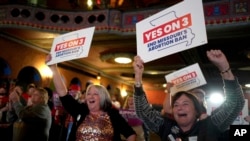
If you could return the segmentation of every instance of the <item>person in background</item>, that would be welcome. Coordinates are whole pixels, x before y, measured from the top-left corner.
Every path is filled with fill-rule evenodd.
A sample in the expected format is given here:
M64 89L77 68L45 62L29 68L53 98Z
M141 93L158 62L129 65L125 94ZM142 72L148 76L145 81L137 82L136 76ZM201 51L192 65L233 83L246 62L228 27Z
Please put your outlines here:
M81 87L80 86L76 84L72 84L72 86L71 84L68 91L71 96L75 99L78 100L81 94Z
M52 89L48 87L44 87L45 91L46 90L48 94L48 100L47 105L48 105L51 112L51 120L52 118L51 123L52 121L50 130L49 135L49 141L59 141L60 131L61 131L57 124L55 124L55 110L53 100L53 91Z
M51 111L51 115L52 121L50 130L49 135L49 141L62 141L62 132L63 128L56 120L56 109L54 105L53 95L53 91L52 89L48 87L44 87L45 91L46 90L48 94L48 103L47 103Z
M28 104L30 105L25 106L20 102L20 98L19 94L15 93L11 93L9 96L9 99L12 103L13 108L18 116L19 120L14 123L13 132L13 141L35 141L33 140L40 141L48 141L49 137L49 132L51 125L51 112L48 105L47 106L48 98L48 94L46 90L43 88L39 87L34 89L34 91L31 95L31 103Z
M23 96L22 96L24 92L24 90L23 86L22 86L17 83L16 86L15 85L11 91L10 89L10 95L14 93L15 94L19 96L19 100L22 105L25 106L27 105L27 102ZM12 101L9 101L6 106L8 110L7 113L7 121L11 123L14 123L18 118L18 117L15 110L14 109L12 105L13 105Z
M7 91L5 87L0 86L0 123L2 123L6 122L6 118L7 110L6 105L8 102L8 96Z
M86 94L86 90L89 85L94 84L92 81L88 80L85 85L85 87L83 91L82 90L81 94L79 98L79 102L81 103L84 103L85 101Z
M12 102L10 101L9 100L9 94L6 95L8 95L7 99L8 99L8 101L6 101L5 107L2 107L1 110L2 114L3 113L2 117L2 121L6 122L6 124L3 124L4 132L0 132L4 134L1 136L1 140L6 141L10 141L12 140L13 132L13 125L16 120L17 122L18 117L15 111L12 107ZM23 87L20 84L16 83L15 82L15 86L10 87L10 91L9 89L10 94L13 93L15 93L19 95L20 101L22 105L26 105L26 101L25 100L22 96L23 91Z
M7 90L8 91L6 86L2 85L0 85L0 135L1 141L7 141L11 140L9 138L9 124L6 119L7 113L8 108L6 106L8 102L8 94Z
M71 84L69 88L68 93L76 100L80 103L81 89L81 87L77 84ZM65 133L66 137L66 141L70 140L69 139L69 137L74 121L72 120L74 120L72 116L68 113L66 114L65 125L65 129L66 129Z
M207 52L207 57L219 70L224 83L224 91L227 96L224 102L216 111L206 118L202 120L198 120L202 112L201 108L200 103L194 95L186 91L182 91L178 92L173 96L171 105L172 109L173 119L167 117L163 117L159 112L154 109L149 105L142 87L142 76L144 68L143 62L139 56L135 56L133 64L134 69L135 73L135 87L134 100L135 104L136 112L139 118L143 120L144 124L152 131L159 135L162 141L169 140L173 141L178 140L183 140L183 141L191 139L193 140L212 141L218 141L221 134L222 133L227 130L234 120L240 113L245 103L242 89L237 79L233 74L231 70L227 59L223 53L219 50L211 50Z
M80 102L78 103L84 103L85 102L85 98L86 96L84 91L83 90L80 96L78 101Z
M203 89L199 88L195 88L195 89L190 90L190 93L195 95L197 98L201 106L201 114L199 118L199 120L201 120L207 118L208 114L207 116L207 103L205 98L206 94L206 93Z
M120 109L121 108L121 104L117 99L115 95L114 94L112 95L111 96L112 103L115 108Z
M27 91L23 93L22 96L28 103L29 101L29 99L34 91L36 87L37 86L33 83L29 83L31 84L28 84L25 90Z
M74 120L74 124L71 130L71 133L69 139L70 141L81 140L106 140L121 141L121 134L129 141L135 141L136 135L135 131L131 128L123 117L119 114L119 110L113 108L110 96L107 90L104 86L100 85L95 85L93 84L89 85L86 91L86 99L85 103L80 103L71 96L69 95L56 64L50 65L49 66L53 73L53 80L55 87L56 91L60 97L63 106L68 113L72 116ZM48 55L45 60L46 63L51 60L51 55Z
M166 94L163 101L162 107L163 107L161 111L161 114L163 117L168 116L170 118L174 117L172 115L171 101L172 97L170 93L171 87L173 87L173 83L167 83L165 91Z
M48 87L44 87L45 91L46 90L48 94L48 103L47 103L51 111L53 111L54 107L53 98L53 90L52 89Z
M133 95L128 95L126 99L123 107L118 110L120 110L120 114L125 118L129 125L133 128L136 133L137 137L136 136L136 141L145 141L144 134L143 124L142 120L137 117L134 106L134 100Z

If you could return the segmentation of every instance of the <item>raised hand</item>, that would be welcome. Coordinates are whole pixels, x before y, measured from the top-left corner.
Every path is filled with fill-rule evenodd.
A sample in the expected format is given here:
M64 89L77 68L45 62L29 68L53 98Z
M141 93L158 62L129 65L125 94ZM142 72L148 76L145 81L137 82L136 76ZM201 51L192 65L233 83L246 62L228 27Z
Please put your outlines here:
M219 71L222 72L223 72L229 69L230 67L227 59L223 52L220 50L209 50L211 51L207 51L207 56L210 61L217 67L218 67Z
M47 62L51 61L52 57L51 54L48 54L45 59L45 63L49 63Z
M135 56L134 59L133 66L135 74L135 81L137 82L141 82L142 80L142 75L144 70L144 66L143 63L144 63L140 57L141 56Z
M234 80L235 78L231 71L229 63L226 57L222 51L220 50L209 50L211 51L207 51L207 56L210 61L218 68L223 78L223 79L230 80Z

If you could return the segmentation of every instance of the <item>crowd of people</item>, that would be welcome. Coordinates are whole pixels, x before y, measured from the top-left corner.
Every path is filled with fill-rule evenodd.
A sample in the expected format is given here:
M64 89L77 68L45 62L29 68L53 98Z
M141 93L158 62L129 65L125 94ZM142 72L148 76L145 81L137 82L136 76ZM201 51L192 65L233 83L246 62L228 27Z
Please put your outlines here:
M35 84L24 85L21 83L17 82L13 86L9 87L7 82L1 84L1 88L6 90L4 95L5 99L2 105L0 110L2 114L1 119L1 133L0 131L1 136L1 140L6 141L29 141L34 140L34 136L38 138L36 140L44 141L49 139L49 133L51 126L52 118L51 109L49 108L48 101L49 100L48 91L44 88L35 86Z
M162 106L162 111L155 109L148 101L142 84L143 78L144 64L140 56L135 56L133 65L135 76L134 94L128 95L123 105L117 103L106 87L91 83L86 84L86 90L82 91L79 85L73 84L67 87L61 76L56 64L50 65L49 66L53 73L53 81L55 90L45 87L40 87L32 83L24 86L17 82L12 87L6 83L0 85L0 132L1 140L6 141L31 141L35 140L42 141L66 141L85 140L120 141L124 140L131 141L149 141L150 137L148 136L149 132L153 132L159 136L161 140L178 141L196 140L205 141L220 141L229 140L227 132L230 126L241 111L245 102L243 92L237 78L230 69L230 65L225 54L220 50L210 50L206 52L208 58L218 69L224 83L224 91L226 98L222 105L212 112L211 115L207 115L206 107L205 92L201 89L194 89L187 91L179 91L170 96L170 91L173 84L169 83L166 91L167 93ZM53 100L53 95L54 91L59 98L63 111L60 118L57 117L58 113L55 108ZM51 61L50 53L45 59L45 63ZM250 115L244 118L248 123L250 120Z

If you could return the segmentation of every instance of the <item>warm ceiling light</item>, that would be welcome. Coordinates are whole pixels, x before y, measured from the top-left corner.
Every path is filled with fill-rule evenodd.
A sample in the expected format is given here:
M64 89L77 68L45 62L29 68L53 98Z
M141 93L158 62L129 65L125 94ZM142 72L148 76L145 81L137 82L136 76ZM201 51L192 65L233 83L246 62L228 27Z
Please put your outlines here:
M132 59L128 57L117 57L113 60L116 62L122 64L127 64L132 62Z
M99 72L96 78L98 79L96 80L99 80L101 79L101 76Z
M93 6L93 1L91 0L87 0L87 4L88 8L92 8Z
M112 52L110 53L101 53L100 57L102 61L104 61L109 63L118 64L116 63L121 64L129 64L131 63L133 58L136 55L133 53L126 53L114 52L116 53Z

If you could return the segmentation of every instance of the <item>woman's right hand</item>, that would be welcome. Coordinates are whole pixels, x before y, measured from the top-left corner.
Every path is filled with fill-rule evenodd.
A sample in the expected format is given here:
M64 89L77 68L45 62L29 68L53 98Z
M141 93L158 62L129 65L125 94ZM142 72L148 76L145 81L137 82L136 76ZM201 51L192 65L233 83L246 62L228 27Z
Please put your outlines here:
M45 64L46 64L52 60L52 58L51 54L48 54L45 59ZM57 64L51 64L53 65L48 65L48 67L50 67L52 69L54 69L52 68L57 66Z
M45 63L47 64L50 60L51 62L52 57L51 54L48 54L45 59Z

